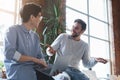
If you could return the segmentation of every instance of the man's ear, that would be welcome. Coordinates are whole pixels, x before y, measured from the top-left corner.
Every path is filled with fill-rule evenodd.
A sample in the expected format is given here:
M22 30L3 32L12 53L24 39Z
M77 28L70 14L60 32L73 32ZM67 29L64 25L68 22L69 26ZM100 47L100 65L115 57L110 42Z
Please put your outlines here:
M35 17L32 15L30 15L30 19L33 19Z
M34 18L36 18L32 15L30 15L30 19L28 20L33 21L34 21Z

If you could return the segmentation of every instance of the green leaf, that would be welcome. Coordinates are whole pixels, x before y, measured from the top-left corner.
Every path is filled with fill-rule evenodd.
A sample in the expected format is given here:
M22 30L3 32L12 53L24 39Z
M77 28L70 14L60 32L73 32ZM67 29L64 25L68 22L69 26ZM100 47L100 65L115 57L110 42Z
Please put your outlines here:
M42 35L44 36L47 31L47 27L48 29L47 25L43 31Z
M0 61L0 68L1 70L4 66L4 65L3 61Z
M57 18L58 14L58 13L56 5L54 3L54 9L55 15Z

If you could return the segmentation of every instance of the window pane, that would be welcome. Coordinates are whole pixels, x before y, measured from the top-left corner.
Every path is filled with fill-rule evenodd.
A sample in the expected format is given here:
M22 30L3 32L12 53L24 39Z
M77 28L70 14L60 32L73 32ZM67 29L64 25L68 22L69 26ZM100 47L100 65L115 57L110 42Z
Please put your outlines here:
M0 61L3 61L4 59L3 51L3 47L1 45L0 48Z
M106 0L90 0L89 3L89 11L90 15L100 19L107 22L107 11L106 4Z
M1 12L0 13L0 25L4 25L3 26L8 27L14 24L14 15L12 14ZM2 27L2 26L1 26L1 27Z
M110 7L107 6L107 0L80 0L76 3L75 4L73 0L66 0L66 4L71 7L75 9L76 10L81 11L79 12L69 9L68 7L66 9L66 18L67 28L70 28L71 30L71 26L73 23L74 19L79 18L83 19L87 24L89 27L89 33L88 31L88 27L85 33L85 36L84 33L81 37L81 39L90 44L90 49L91 57L102 57L108 59L110 59L110 49L109 47L110 45L108 40L110 35L108 34L109 30L108 22L107 18L109 15L107 11L109 11L106 9ZM111 64L109 61L108 63L104 65L105 64L99 63L92 68L92 71L93 69L96 73L98 78L99 77L107 77L107 74L111 74L110 69ZM85 66L84 68L80 62L81 66L80 64L80 69L86 69ZM96 37L101 39L99 39L91 38L90 36ZM82 13L87 13L87 17L85 14ZM88 9L89 13L88 15L87 11ZM90 41L88 41L89 39L87 38L90 38ZM105 41L101 40L103 39L107 41ZM89 5L86 4L89 3ZM104 23L105 22L106 22L108 23ZM80 4L80 8L79 6ZM96 18L93 18L94 17Z
M81 35L81 39L87 43L88 43L88 36L84 35Z
M5 9L5 10L14 12L15 8L15 1L17 0L0 0L0 9Z
M3 27L4 29L3 25L0 25L0 47L2 45L3 37Z
M74 1L76 0L66 0L66 5L71 7L79 11L81 11L85 13L87 13L87 0L77 0L77 2Z
M68 29L72 29L72 26L74 22L74 20L79 18L85 21L87 25L87 16L84 15L80 13L74 11L70 9L66 8L66 24ZM88 31L87 28L85 32L87 35Z
M90 53L91 57L101 57L106 59L110 59L109 56L110 56L109 53L110 53L109 50L109 43L104 41L92 38L90 38ZM107 74L110 74L110 63L109 62L106 64L99 63L92 68L95 72L96 71L97 76L100 77L107 77Z
M0 12L0 60L3 60L4 56L3 58L3 47L2 49L3 45L2 46L3 41L2 43L3 39L4 33L6 29L7 28L14 24L14 15L2 12Z
M89 21L90 25L90 35L100 38L107 40L108 40L108 25L107 24L96 20L92 18L90 18L90 23Z

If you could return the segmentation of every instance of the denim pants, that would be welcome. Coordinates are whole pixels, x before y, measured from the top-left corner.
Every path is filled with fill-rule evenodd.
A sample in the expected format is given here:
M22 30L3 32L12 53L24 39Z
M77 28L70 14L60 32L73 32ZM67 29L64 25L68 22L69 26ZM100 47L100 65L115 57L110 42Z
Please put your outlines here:
M79 70L72 67L69 67L64 71L68 73L71 78L71 80L89 80L89 78L84 74L80 71Z

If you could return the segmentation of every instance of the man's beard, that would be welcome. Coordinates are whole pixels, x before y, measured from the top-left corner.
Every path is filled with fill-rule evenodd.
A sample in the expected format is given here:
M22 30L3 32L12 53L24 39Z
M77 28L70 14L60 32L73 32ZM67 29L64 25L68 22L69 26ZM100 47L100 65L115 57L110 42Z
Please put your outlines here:
M70 36L74 38L75 38L79 36L79 34L77 33L73 35Z

